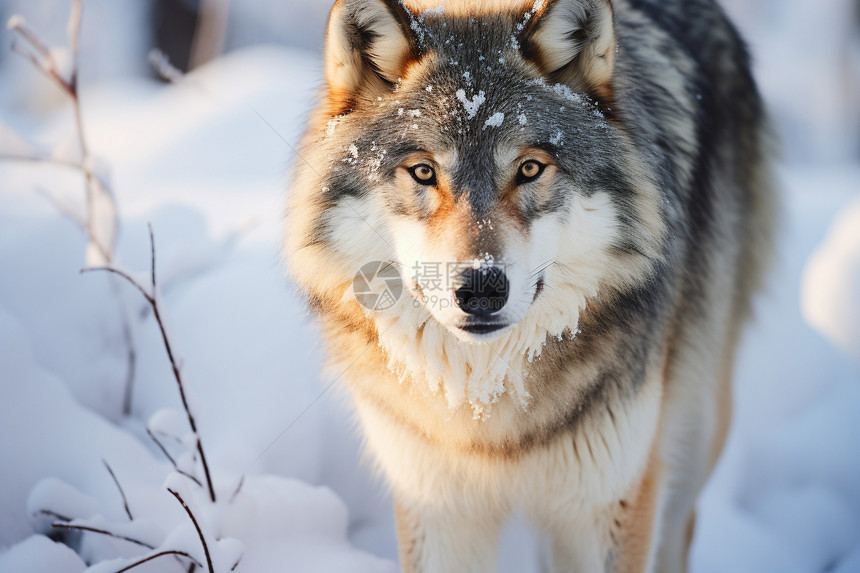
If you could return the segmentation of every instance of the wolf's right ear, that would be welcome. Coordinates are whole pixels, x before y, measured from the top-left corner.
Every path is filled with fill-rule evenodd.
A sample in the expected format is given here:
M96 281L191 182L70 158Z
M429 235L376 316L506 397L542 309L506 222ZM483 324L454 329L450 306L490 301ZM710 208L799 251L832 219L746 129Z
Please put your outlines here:
M338 0L331 11L327 29L325 49L325 70L331 104L341 112L351 107L359 96L374 97L384 92L390 91L409 63L418 58L418 46L411 29L412 17L400 0Z

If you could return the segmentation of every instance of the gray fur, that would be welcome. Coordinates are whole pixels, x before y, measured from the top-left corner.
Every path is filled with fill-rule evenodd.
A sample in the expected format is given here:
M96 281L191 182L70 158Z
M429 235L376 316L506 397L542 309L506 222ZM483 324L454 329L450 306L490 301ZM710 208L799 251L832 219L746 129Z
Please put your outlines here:
M394 0L341 0L335 8L353 12L366 3L383 2L404 33L410 54L397 81L375 76L349 95L326 89L304 139L294 181L286 254L293 276L319 314L335 365L347 368L345 376L364 416L375 416L415 439L469 492L464 463L523 465L566 440L572 440L576 459L586 465L576 444L611 450L611 437L625 425L615 418L643 403L658 372L662 402L660 434L654 438L648 473L665 464L666 512L648 539L662 539L655 558L635 567L623 532L605 529L613 544L600 557L607 571L682 571L693 501L722 445L724 428L700 428L700 417L721 421L727 412L712 413L689 396L719 396L729 391L732 356L755 289L760 286L770 249L773 201L769 180L766 120L743 43L714 0L618 0L612 3L615 50L611 86L590 85L588 63L577 57L564 69L542 71L539 51L530 41L542 15L518 4L489 13L408 12ZM432 394L402 386L401 372L391 372L373 317L342 301L352 275L368 260L348 260L340 232L345 224L338 208L346 204L373 205L382 224L365 221L383 242L397 243L385 221L398 218L432 226L433 215L422 187L408 195L393 186L405 158L421 151L454 158L449 175L453 205L467 205L473 222L505 209L506 149L537 148L553 157L557 170L544 196L523 185L515 218L524 242L538 223L554 217L572 226L571 204L605 194L611 203L617 227L597 294L582 308L557 308L558 313L578 313L576 338L547 337L542 356L524 371L533 401L525 411L503 395L489 420L473 421L468 411L451 414ZM401 522L404 568L420 570L434 550L420 534L427 514L403 484L394 484ZM564 1L577 17L569 36L581 53L599 32L588 19L609 4L601 0L554 0L547 10ZM603 512L621 529L630 524L627 494ZM462 251L495 244L499 230L450 235L471 241ZM359 29L350 41L358 52L373 43ZM394 260L393 248L381 244L377 250ZM685 427L701 440L677 437ZM372 53L363 60L376 63L384 54ZM630 488L648 479L630 475Z

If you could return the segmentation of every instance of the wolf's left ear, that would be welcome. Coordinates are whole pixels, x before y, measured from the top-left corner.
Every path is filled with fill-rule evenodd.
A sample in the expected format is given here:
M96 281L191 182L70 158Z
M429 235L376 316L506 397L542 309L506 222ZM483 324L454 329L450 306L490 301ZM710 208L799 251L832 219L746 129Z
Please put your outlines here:
M331 99L348 108L360 95L375 96L391 89L409 62L417 57L418 51L417 44L410 28L412 18L400 0L338 0L330 13L325 46L325 73Z
M535 63L544 75L569 86L573 89L590 93L600 98L610 98L616 46L613 10L610 0L537 0L538 9L529 20L520 41L523 57Z

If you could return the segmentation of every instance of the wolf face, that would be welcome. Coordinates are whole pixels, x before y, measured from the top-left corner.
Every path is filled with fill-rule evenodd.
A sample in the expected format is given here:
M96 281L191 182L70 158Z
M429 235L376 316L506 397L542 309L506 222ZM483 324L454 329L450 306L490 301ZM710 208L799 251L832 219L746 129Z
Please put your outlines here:
M444 9L416 12L393 0L341 0L332 11L326 48L327 104L308 135L314 142L298 171L291 205L289 257L294 275L307 290L337 306L356 306L348 290L356 271L369 261L384 261L398 269L406 294L389 309L366 313L390 359L390 366L407 378L426 378L433 388L443 383L452 406L467 398L482 409L509 386L527 400L521 372L549 338L575 335L579 313L590 297L611 295L644 279L658 253L664 231L658 192L625 133L623 118L613 110L610 83L615 47L608 1L567 0L481 16Z

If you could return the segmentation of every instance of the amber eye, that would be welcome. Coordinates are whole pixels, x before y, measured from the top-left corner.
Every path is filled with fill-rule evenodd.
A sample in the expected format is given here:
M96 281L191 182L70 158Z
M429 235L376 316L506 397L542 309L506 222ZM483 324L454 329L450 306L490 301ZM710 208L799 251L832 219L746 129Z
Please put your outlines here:
M436 177L435 170L427 164L419 164L412 167L408 170L414 179L421 185L435 185L436 181Z
M518 176L518 183L523 183L532 181L539 177L543 171L545 165L534 160L526 161L520 166Z

